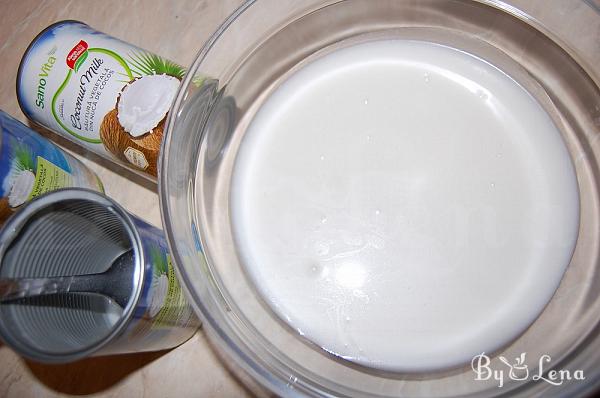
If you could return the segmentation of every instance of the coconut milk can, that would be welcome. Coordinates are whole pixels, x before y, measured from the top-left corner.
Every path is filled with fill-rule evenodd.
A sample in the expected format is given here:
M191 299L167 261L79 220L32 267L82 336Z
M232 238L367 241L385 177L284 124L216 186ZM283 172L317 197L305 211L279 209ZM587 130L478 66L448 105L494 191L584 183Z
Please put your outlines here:
M80 188L69 188L54 191L29 202L0 230L0 283L12 290L15 285L15 296L4 297L0 305L0 337L6 344L25 357L42 362L69 362L89 356L167 349L179 345L193 336L200 324L187 301L176 277L169 250L162 231L131 215L116 202L100 193Z
M185 71L183 67L161 57L95 30L83 23L75 21L62 21L48 27L35 38L23 56L17 79L17 95L21 108L28 118L87 148L100 155L119 162L129 167L155 177L157 173L157 161L167 114Z

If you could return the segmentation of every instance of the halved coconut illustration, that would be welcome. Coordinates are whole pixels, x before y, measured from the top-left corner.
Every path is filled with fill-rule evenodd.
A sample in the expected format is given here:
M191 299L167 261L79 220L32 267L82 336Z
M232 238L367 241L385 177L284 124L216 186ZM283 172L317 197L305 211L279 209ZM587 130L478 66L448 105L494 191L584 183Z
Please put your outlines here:
M157 162L167 113L175 97L180 82L179 78L164 74L144 75L132 81L125 86L119 95L115 108L105 115L100 127L100 136L106 149L122 160L130 163L152 175L157 176Z
M10 189L7 197L0 198L0 224L4 222L7 218L17 211L17 208L26 202L29 198L34 188L35 182L35 174L30 170L22 170L13 175L12 177Z
M13 177L12 184L8 197L8 203L10 207L15 208L23 204L28 200L30 195L33 190L35 182L35 174L30 170L22 170Z
M4 222L9 216L16 212L18 207L25 203L30 197L35 185L35 181L36 177L35 172L36 168L34 156L28 147L18 142L11 142L12 151L10 162L10 171L7 177L8 185L6 191L8 194L0 199L0 224Z

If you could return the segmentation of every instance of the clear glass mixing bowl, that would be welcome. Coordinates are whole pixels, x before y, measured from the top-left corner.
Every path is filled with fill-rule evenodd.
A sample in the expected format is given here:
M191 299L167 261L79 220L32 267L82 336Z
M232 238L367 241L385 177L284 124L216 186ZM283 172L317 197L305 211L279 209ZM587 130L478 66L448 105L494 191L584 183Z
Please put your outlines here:
M258 0L247 2L228 19L201 50L178 94L167 128L161 162L160 193L164 224L182 283L204 324L205 331L234 368L277 395L446 397L467 396L580 396L589 394L600 385L600 278L598 271L600 232L600 89L600 13L597 1L566 1L424 0L420 1L382 0ZM497 380L476 380L471 364L441 372L410 374L382 372L352 365L322 351L282 323L260 298L247 275L234 243L230 214L230 190L233 166L243 135L257 110L275 87L305 60L351 44L384 38L409 38L441 43L472 53L501 68L533 95L553 119L562 134L576 169L580 194L580 229L575 253L560 286L544 312L520 338L492 356L490 368L503 369L499 357L516 358L524 351L531 376L539 372L539 359L545 354L552 357L551 363L544 363L544 372L553 369L584 372L585 380L567 380L556 386L543 380L512 380L505 375L501 389ZM209 77L199 86L198 76Z

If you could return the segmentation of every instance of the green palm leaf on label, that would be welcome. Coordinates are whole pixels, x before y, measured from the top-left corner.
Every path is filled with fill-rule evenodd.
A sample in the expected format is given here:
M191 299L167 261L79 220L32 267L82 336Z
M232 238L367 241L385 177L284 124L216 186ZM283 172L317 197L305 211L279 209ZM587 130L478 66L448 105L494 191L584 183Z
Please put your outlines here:
M35 169L35 160L34 156L29 147L23 144L13 141L12 144L13 150L13 154L12 158L13 166L16 170L21 171L27 171L25 170L34 171Z
M140 76L144 75L165 74L182 79L185 73L185 68L173 62L163 58L155 54L143 52L138 52L129 55L129 61L132 67L133 72Z

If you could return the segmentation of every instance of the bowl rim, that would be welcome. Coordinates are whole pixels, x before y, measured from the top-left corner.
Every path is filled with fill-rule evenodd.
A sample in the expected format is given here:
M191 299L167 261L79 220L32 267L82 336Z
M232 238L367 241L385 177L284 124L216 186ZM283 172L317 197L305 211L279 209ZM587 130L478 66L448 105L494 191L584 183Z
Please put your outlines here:
M190 303L201 320L206 331L210 335L212 343L225 353L227 359L233 360L235 368L239 368L249 375L263 387L275 394L289 396L304 396L311 393L317 394L310 383L295 384L296 380L287 380L271 372L248 354L248 346L240 347L212 314L210 310L192 287L186 266L178 266L185 263L178 248L179 244L175 236L175 226L171 221L173 217L170 206L170 194L167 169L169 161L165 159L171 148L171 138L175 133L175 127L178 112L186 100L188 90L194 79L194 75L220 38L234 23L254 5L264 3L259 0L244 0L211 35L196 55L184 78L168 113L158 161L158 191L161 219L169 249L175 265L175 270L182 286L187 293ZM529 25L553 41L580 65L597 86L600 86L600 67L598 72L586 61L579 56L578 52L536 18L513 5L509 4L510 0L464 0L492 7L513 17ZM600 7L591 0L581 0L581 3L587 5L600 17ZM501 394L509 396L515 393L523 393L526 386L522 385ZM340 3L347 0L322 0L318 7ZM586 390L585 385L581 390L572 385L569 394L580 394ZM593 389L600 386L600 379L586 387ZM335 396L325 390L317 393L322 396ZM203 247L199 254L206 259ZM291 384L300 388L290 388ZM224 363L228 368L231 364Z

